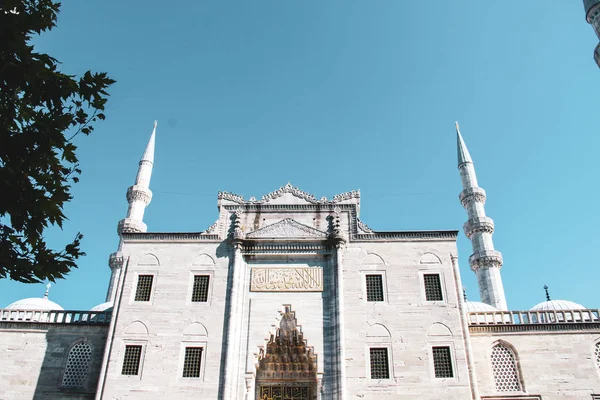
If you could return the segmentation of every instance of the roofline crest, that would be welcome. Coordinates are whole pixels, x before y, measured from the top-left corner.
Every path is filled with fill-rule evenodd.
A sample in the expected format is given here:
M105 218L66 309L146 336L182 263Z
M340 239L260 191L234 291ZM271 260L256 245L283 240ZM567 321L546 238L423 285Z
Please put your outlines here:
M352 199L360 199L360 190L354 190L336 195L329 201L326 196L318 199L312 194L304 191L289 183L280 188L265 195L258 201L254 196L247 200L245 200L242 196L225 191L218 191L218 200L226 200L245 205L250 204L265 204L272 200L276 199L287 193L313 204L333 204Z

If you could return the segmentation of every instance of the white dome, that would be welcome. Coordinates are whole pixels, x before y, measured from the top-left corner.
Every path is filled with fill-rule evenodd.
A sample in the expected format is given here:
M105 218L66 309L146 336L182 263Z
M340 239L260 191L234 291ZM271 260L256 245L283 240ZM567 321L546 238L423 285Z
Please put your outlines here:
M549 300L540 303L531 308L531 311L538 311L559 310L576 310L587 309L584 306L571 301L565 300Z
M46 311L55 310L65 310L60 305L50 300L46 297L42 298L28 298L17 301L7 306L6 309L19 310L42 310Z
M95 312L112 311L113 305L113 303L111 302L106 302L101 304L100 304L90 309L90 311Z
M499 311L498 309L492 306L485 303L480 302L466 301L465 303L467 312L484 312L495 311Z

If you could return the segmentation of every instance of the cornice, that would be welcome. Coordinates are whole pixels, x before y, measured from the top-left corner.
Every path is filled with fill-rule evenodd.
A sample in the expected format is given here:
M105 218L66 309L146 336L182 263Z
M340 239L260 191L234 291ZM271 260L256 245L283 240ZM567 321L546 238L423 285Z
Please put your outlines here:
M336 195L329 201L325 196L318 199L312 194L304 191L288 183L284 186L276 190L265 195L259 200L252 196L249 200L245 200L242 196L232 193L224 191L218 191L218 200L227 200L242 205L267 204L271 201L280 197L286 194L291 194L295 197L303 200L311 204L336 204L345 201L355 199L360 200L360 190L354 190Z
M487 325L470 325L469 328L470 333L476 335L480 334L501 333L530 334L539 334L539 332L563 332L568 333L579 332L583 333L590 332L596 332L600 333L600 322L596 323L584 322L586 323L557 323L535 324L509 324Z
M206 234L198 232L163 232L135 233L129 232L122 235L123 240L130 242L164 241L181 242L195 242L199 241L220 242L223 240L216 234Z

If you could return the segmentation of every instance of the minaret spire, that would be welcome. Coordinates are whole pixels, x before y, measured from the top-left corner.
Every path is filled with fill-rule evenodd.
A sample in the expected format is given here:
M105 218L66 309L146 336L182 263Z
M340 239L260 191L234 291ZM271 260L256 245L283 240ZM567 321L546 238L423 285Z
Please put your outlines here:
M121 238L123 233L142 232L147 232L147 227L143 220L145 209L152 199L152 193L149 187L153 167L154 159L155 140L157 125L157 121L154 121L154 125L152 133L139 163L138 170L134 185L128 188L127 195L127 200L129 204L126 218L118 222L118 233ZM125 260L121 252L122 242L122 237L119 244L119 251L110 255L109 263L112 273L106 300L108 302L114 302L114 297L116 293L116 286Z
M500 271L503 261L501 253L495 250L492 239L492 235L494 231L494 224L492 219L486 216L484 206L486 198L485 191L478 186L474 165L460 132L458 121L456 123L458 163L463 189L459 198L468 215L468 220L463 227L465 233L472 243L473 253L469 259L471 268L477 275L481 301L502 310L507 310L506 301Z

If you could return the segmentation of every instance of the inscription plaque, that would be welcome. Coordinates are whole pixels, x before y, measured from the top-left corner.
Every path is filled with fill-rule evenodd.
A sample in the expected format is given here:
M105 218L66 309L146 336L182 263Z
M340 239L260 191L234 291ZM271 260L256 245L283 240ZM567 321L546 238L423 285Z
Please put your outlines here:
M301 268L251 268L251 291L294 291L298 292L305 291L323 291L323 270L319 267L305 267Z

